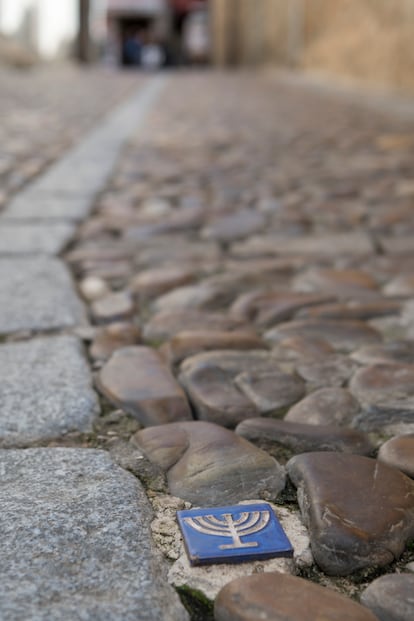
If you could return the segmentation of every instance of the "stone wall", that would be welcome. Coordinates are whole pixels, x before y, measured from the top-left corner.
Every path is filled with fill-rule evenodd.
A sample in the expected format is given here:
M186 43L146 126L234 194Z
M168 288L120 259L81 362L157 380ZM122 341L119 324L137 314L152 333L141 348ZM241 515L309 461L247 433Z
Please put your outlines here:
M379 84L391 85L414 90L414 49L411 43L414 38L414 0L311 0L221 0L212 0L214 56L217 65L238 65L277 64L303 67L314 70L320 70Z

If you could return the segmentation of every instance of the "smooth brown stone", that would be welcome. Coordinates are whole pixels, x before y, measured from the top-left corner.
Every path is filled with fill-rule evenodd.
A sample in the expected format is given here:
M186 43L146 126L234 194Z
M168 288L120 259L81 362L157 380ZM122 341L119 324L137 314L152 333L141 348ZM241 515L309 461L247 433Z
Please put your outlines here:
M135 305L129 293L123 292L116 293L113 293L104 297L100 298L94 302L91 307L91 312L95 321L99 323L105 323L125 320L131 318L135 312Z
M188 357L204 351L218 350L222 349L227 350L250 350L267 349L266 344L252 331L243 331L223 332L211 331L193 330L179 333L161 347L160 351L169 364L176 364Z
M161 221L157 222L150 222L136 226L132 226L127 222L124 228L124 235L126 240L144 240L155 236L164 235L168 233L186 231L190 231L197 228L203 224L205 217L205 213L203 208L198 206L194 208L176 209L169 216L163 217Z
M317 269L313 268L297 277L294 284L296 290L310 292L327 292L332 293L339 297L348 297L356 294L361 295L365 293L371 293L377 289L377 283L370 275L364 272L356 270Z
M324 388L317 390L306 397L291 408L290 409L284 420L291 422L295 422L316 425L328 425L351 426L354 420L360 411L360 405L347 389L339 388L335 387L333 388Z
M404 550L406 542L414 536L414 482L396 469L389 467L374 459L341 453L320 452L303 454L293 457L287 464L288 475L298 489L298 498L302 514L310 533L312 551L316 562L324 572L330 575L347 575L361 569L385 566L397 559Z
M196 265L200 267L210 263L214 264L220 259L220 251L217 245L211 242L204 242L199 240L192 242L185 237L179 236L164 236L151 238L149 244L141 243L136 260L138 266L144 268L152 268L165 266L167 264L186 264L192 266Z
M313 389L328 387L342 387L349 379L359 366L348 357L340 354L332 354L316 360L315 359L300 361L296 364L296 371L308 384Z
M414 274L402 274L397 276L393 279L384 287L383 291L385 295L390 296L413 296L414 292Z
M201 231L201 238L209 240L210 239L221 242L232 242L236 240L244 238L258 232L264 228L266 221L264 216L259 212L248 209L242 209L235 212L212 221Z
M217 505L264 497L268 499L276 498L285 485L284 469L271 457L231 431L208 422L189 422L165 425L140 431L134 435L133 441L151 462L166 472L170 493L197 505L213 504Z
M191 411L185 394L157 352L147 347L127 347L116 352L105 365L100 372L98 378L98 386L101 392L114 404L132 415L144 426L159 425L180 420L192 420Z
M288 338L282 341L272 348L272 352L278 359L295 360L303 361L317 359L323 359L330 355L335 353L334 349L328 342L321 338L294 336L295 337Z
M380 333L363 322L357 321L343 321L312 319L307 320L295 321L281 324L265 333L264 338L272 343L278 343L286 338L298 336L301 337L321 338L327 341L330 345L336 349L346 351L350 351L364 344L373 344L381 342L381 337Z
M215 601L214 609L215 621L378 621L374 615L366 608L334 591L304 579L280 573L264 573L248 576L232 581L221 590Z
M312 295L299 293L285 292L251 292L242 295L234 302L230 309L230 315L236 318L255 322L260 326L266 327L279 322L286 321L292 318L298 310L305 308L325 303L333 299L325 295Z
M377 302L366 302L334 304L321 305L315 308L306 308L301 310L296 316L298 318L329 319L338 320L359 320L363 321L379 317L394 315L398 314L401 309L401 303L392 301L379 301Z
M240 351L222 350L199 354L186 359L181 366L180 381L188 393L199 419L213 422L229 427L233 427L246 418L258 415L264 410L268 413L270 407L272 412L281 408L281 403L292 402L292 390L296 395L304 393L303 382L298 378L293 378L280 370L274 357L268 351ZM276 388L272 394L272 380L268 379L273 374L273 383ZM240 376L248 374L244 379ZM281 410L286 409L286 404Z
M234 380L235 385L253 402L260 414L265 415L281 415L294 403L300 400L305 395L305 387L304 383L298 376L287 374L277 370L261 373L257 373L254 369L250 372L244 372L237 376Z
M400 470L409 477L414 478L414 433L392 438L383 444L380 449L378 455L378 460L388 465L396 468Z
M220 313L209 313L201 311L191 310L174 310L172 311L163 311L156 314L145 324L143 332L146 341L165 341L179 333L188 330L217 331L230 331L245 327L245 323L228 317L224 314Z
M381 364L363 368L356 372L351 381L349 387L351 392L362 405L363 411L356 422L358 428L366 431L377 430L382 430L394 433L401 433L414 431L414 365L392 364Z
M376 345L364 346L352 353L351 358L360 363L366 365L389 364L397 363L398 364L414 364L414 341L406 340L400 340L396 341L390 341L386 342L382 345Z
M252 237L245 241L233 244L231 251L234 256L248 257L290 255L313 257L336 257L349 255L353 257L363 257L371 255L374 251L372 243L368 236L363 233L333 233L326 235L300 236L291 238L278 235L258 236Z
M155 311L159 312L177 310L187 311L188 310L195 310L206 311L224 306L231 300L232 296L227 287L219 284L205 282L176 288L169 292L157 298L153 304Z
M389 574L376 579L365 589L361 596L361 603L373 612L377 617L379 621L412 621L414 618L414 575L404 574Z
M133 293L143 297L149 298L158 296L171 290L172 289L186 285L192 282L196 276L193 270L183 267L160 267L141 272L133 278L130 284L130 289Z
M284 420L278 420L259 417L243 420L234 431L238 434L268 451L275 444L284 446L297 453L312 451L336 451L364 455L372 455L373 447L367 435L356 430L330 425L316 425L295 423Z
M99 329L96 334L89 350L91 357L96 360L106 360L118 349L128 346L138 344L141 339L141 330L135 325L130 323L121 322L114 323Z

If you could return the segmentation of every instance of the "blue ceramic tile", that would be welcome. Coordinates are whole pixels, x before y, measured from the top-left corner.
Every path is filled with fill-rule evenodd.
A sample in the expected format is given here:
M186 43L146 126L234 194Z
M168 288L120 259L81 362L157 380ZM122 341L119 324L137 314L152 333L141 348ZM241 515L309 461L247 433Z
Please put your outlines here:
M278 520L270 505L266 503L241 505L205 509L186 510L177 512L177 517L184 539L186 550L192 565L197 565L213 563L234 563L279 557L293 557L293 549Z

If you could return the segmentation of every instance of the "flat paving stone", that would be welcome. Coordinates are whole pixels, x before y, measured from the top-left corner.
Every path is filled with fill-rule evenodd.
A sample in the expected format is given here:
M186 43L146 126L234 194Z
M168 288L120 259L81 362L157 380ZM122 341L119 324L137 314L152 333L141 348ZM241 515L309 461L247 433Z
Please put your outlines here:
M42 257L0 259L0 298L3 302L0 307L0 334L6 334L24 330L49 330L73 327L86 321L85 309L76 294L71 277L66 267L59 259Z
M266 345L254 331L204 331L188 330L177 334L159 349L162 354L170 364L176 364L181 362L186 358L201 352L221 349L228 350L232 349L241 351L244 350L257 350L261 348L266 349Z
M330 387L326 388L321 388L310 394L296 404L290 409L285 417L285 421L318 425L328 425L351 426L355 418L361 410L360 406L358 402L351 394L348 390L338 387Z
M63 250L75 233L75 226L69 223L20 224L6 224L3 222L0 227L0 256L4 255L8 256L13 255L30 254L57 255Z
M2 380L0 386L0 446L6 447L27 445L31 443L59 437L71 431L90 431L94 420L100 411L97 396L92 389L90 371L79 340L71 336L60 336L32 340L25 342L5 344L0 346L0 366L2 370Z
M139 431L133 437L133 441L150 461L166 472L170 493L199 506L211 504L218 506L249 499L263 498L269 500L275 499L285 485L285 477L284 470L276 460L233 432L213 423L194 421L193 422L173 423Z
M373 253L373 246L371 241L368 236L363 233L340 233L340 234L301 236L290 238L277 235L272 236L252 237L245 242L240 242L232 245L232 252L235 256L296 255L300 256L303 255L310 257L339 256L343 255L358 256L367 256Z
M164 341L185 330L222 331L233 330L246 326L244 322L227 317L224 313L211 313L194 310L171 310L160 312L154 315L145 325L143 331L144 338L148 341Z
M256 417L244 421L237 426L235 432L250 441L272 454L278 445L286 447L296 454L305 452L318 451L336 451L355 454L368 455L372 454L374 448L369 439L368 435L353 429L343 428L332 425L316 425L295 423L284 420L278 420L260 417Z
M160 355L153 349L142 346L132 346L117 350L101 370L98 379L98 386L101 392L114 404L132 415L144 425L157 425L174 422L178 420L192 420L190 407L184 392L170 371Z
M361 599L361 603L368 608L375 614L379 621L411 621L414 617L414 575L404 574L389 574L376 579L369 586L362 594Z
M0 518L2 561L0 572L0 606L2 618L8 621L71 621L75 619L111 621L122 619L126 621L157 621L168 618L174 621L188 621L188 617L173 589L166 584L166 569L152 546L149 527L152 513L140 483L131 475L114 464L108 455L101 451L76 449L44 448L38 449L0 451L0 468L2 483L0 490L1 513Z
M57 191L53 194L37 193L29 189L16 196L8 205L6 209L0 217L2 225L8 220L18 221L35 220L38 222L44 220L59 220L71 222L73 221L77 222L86 217L92 208L94 202L87 196L65 195Z
M353 352L350 357L354 360L365 365L388 364L396 363L399 364L414 364L414 340L392 340L380 345L372 345L364 346Z
M196 412L197 418L220 424L227 427L233 427L243 420L263 413L276 415L285 412L288 407L303 396L305 388L304 383L300 378L282 372L275 359L269 352L260 350L240 351L223 350L221 351L205 352L186 359L182 364L179 379L186 390Z
M350 390L362 406L363 411L354 424L366 431L382 429L391 433L406 433L414 431L414 365L392 364L380 364L363 368L356 372L350 383Z
M376 617L365 607L331 590L300 578L279 573L266 573L239 578L231 582L221 590L215 602L214 612L216 621L305 621L320 621L324 620L335 621L377 621Z
M392 438L383 444L380 449L378 455L379 461L396 468L400 470L412 478L414 478L414 433L399 436Z
M342 386L347 383L358 367L356 363L347 356L339 354L333 354L317 360L316 359L299 361L296 365L296 371L307 383L310 388L314 389L328 387Z
M414 481L397 470L376 460L361 456L332 452L307 453L293 457L287 464L288 475L298 490L298 499L305 522L309 528L312 550L315 560L324 572L330 575L348 575L360 569L385 566L398 559L405 548L406 542L414 536Z
M322 338L336 349L348 352L365 344L373 344L381 342L381 336L379 332L362 321L346 321L315 319L308 319L306 320L298 320L277 325L276 327L269 330L265 333L264 338L271 343L277 343L289 337L299 336L317 338Z

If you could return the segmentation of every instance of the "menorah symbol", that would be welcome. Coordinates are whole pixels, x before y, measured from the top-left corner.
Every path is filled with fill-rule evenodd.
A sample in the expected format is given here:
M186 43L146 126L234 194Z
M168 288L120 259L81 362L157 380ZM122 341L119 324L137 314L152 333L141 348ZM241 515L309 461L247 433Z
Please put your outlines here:
M257 542L251 542L243 543L240 538L263 530L269 522L270 518L270 511L254 511L252 512L241 512L239 519L234 519L233 515L229 513L225 513L220 517L209 515L191 518L184 518L185 523L202 534L219 536L232 538L233 543L219 546L220 549L234 549L256 547L260 544Z

